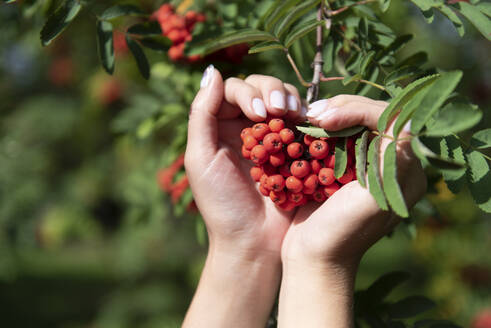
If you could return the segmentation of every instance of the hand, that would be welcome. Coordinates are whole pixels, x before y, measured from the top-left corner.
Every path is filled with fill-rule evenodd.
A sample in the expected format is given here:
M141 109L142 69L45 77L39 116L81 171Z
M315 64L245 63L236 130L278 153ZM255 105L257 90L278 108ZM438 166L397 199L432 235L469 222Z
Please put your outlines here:
M283 276L280 298L280 325L295 327L299 325L313 327L350 327L352 322L352 296L357 266L362 256L370 246L392 230L399 221L393 213L381 210L368 190L360 186L357 180L347 184L321 205L311 203L299 209L284 239L282 250ZM312 104L311 109L307 116L312 124L334 132L355 125L363 125L375 131L378 119L388 103L357 96L340 95L335 97ZM407 203L410 207L423 195L426 188L426 181L421 165L412 153L409 141L400 141L397 146L398 180ZM381 143L381 160L385 149L392 139L384 138ZM399 134L401 138L410 136L406 130ZM392 135L392 125L387 133Z
M283 238L290 224L293 214L280 209L260 194L249 173L252 164L242 158L240 133L242 129L265 119L268 113L278 116L284 116L291 120L299 120L302 116L300 96L294 87L275 78L252 74L244 81L232 77L223 83L220 73L211 66L205 71L201 89L192 104L188 132L188 143L185 156L186 173L197 205L205 221L210 241L210 248L199 286L184 322L184 327L264 327L276 297L281 275L280 251Z

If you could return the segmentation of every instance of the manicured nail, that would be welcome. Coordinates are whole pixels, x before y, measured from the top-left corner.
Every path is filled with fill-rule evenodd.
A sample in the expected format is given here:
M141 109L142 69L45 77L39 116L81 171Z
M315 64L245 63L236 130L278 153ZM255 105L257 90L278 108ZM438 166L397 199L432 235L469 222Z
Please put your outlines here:
M328 103L328 100L326 99L321 99L323 100L319 100L309 105L309 110L307 113L307 117L313 118L319 115L324 110Z
M408 133L412 132L411 131L411 120L410 120L404 125L403 130L404 131Z
M294 112L298 110L298 104L295 96L291 95L288 95L287 99L288 107L289 110Z
M203 88L207 86L213 77L214 67L211 63L205 70L200 83L200 88Z
M284 94L277 90L275 90L271 92L270 97L270 102L272 107L277 108L284 110L285 108L285 99Z
M267 114L263 100L259 98L254 98L252 101L252 107L256 115L257 115L263 118L266 118Z
M334 114L338 109L339 108L328 108L318 116L317 119L320 121L324 120L328 118Z

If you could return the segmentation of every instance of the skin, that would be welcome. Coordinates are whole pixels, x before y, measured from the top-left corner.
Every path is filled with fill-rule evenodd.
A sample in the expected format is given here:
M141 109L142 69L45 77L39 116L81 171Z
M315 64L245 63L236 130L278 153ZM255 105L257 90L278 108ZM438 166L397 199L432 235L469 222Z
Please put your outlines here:
M233 78L223 82L218 70L213 70L210 82L199 91L191 107L188 142L185 160L186 170L195 199L206 224L210 242L209 252L199 285L182 327L264 327L281 283L279 307L279 327L352 327L352 309L354 281L359 261L368 248L393 229L399 220L389 212L381 211L368 191L354 181L344 186L333 196L321 205L310 203L293 212L285 212L275 206L270 199L262 196L249 175L250 163L241 158L240 130L264 119L255 114L251 106L253 97L263 99L269 114L282 115L288 120L305 120L300 107L301 102L297 89L275 78L253 74L244 81ZM360 124L375 130L377 119L388 104L363 97L340 95L330 99L322 112L315 117L308 117L312 124L334 131ZM399 142L398 146L399 178L406 201L412 206L422 195L426 187L423 171L412 153L408 142ZM280 91L284 96L293 95L298 101L297 111L272 107L268 97L274 89ZM330 117L319 120L319 116L330 108L337 108ZM384 139L381 146L382 152L391 140ZM401 137L407 136L407 132L402 132Z

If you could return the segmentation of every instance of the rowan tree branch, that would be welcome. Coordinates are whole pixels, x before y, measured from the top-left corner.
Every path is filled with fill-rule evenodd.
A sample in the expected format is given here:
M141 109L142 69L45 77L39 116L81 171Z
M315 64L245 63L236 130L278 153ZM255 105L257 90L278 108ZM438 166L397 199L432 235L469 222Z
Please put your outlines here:
M311 85L307 92L307 103L317 100L319 91L319 85L322 74L323 60L322 56L323 36L323 29L324 27L322 23L321 25L317 26L316 43L316 53L314 59L313 66L314 70ZM317 20L322 22L323 18L323 3L322 1L317 12Z

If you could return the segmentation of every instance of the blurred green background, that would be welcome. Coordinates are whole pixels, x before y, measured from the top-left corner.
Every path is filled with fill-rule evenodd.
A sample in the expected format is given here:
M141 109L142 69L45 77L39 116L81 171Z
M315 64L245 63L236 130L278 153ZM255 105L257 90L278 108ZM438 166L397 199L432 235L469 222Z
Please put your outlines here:
M174 63L165 54L149 53L152 64L152 77L148 83L139 76L132 58L123 51L118 54L115 75L111 77L105 74L98 63L94 21L88 15L82 16L62 36L45 49L40 45L39 32L44 21L40 6L23 11L18 4L1 4L0 9L0 320L2 327L175 327L180 324L198 281L206 250L200 218L172 205L171 198L158 187L157 172L169 165L184 148L187 111L207 62L194 64ZM385 238L371 249L362 261L356 285L363 289L384 272L399 270L411 272L413 278L392 296L423 293L439 304L432 314L468 327L478 314L491 307L491 218L475 207L466 190L456 196L450 193L442 181L436 181L431 192L418 206L414 214L415 225L402 224L390 238ZM489 127L491 119L491 45L469 25L464 39L459 37L450 22L437 15L433 24L427 24L419 11L405 1L394 1L383 21L398 32L416 34L409 49L428 51L430 64L445 69L463 69L464 78L458 89L483 109L484 117L479 127ZM298 84L286 61L275 52L246 56L240 64L215 60L214 65L226 76L255 73L272 74L292 83ZM348 91L335 82L324 90L325 96ZM157 1L134 1L151 11L161 4Z

